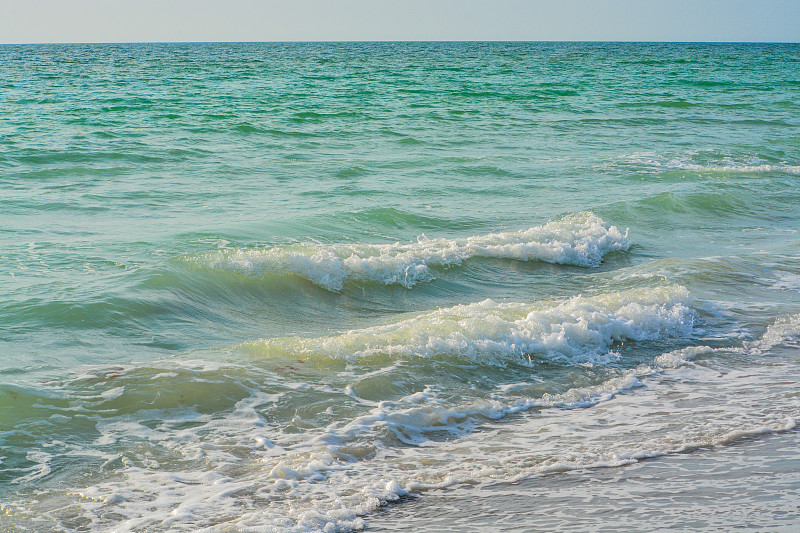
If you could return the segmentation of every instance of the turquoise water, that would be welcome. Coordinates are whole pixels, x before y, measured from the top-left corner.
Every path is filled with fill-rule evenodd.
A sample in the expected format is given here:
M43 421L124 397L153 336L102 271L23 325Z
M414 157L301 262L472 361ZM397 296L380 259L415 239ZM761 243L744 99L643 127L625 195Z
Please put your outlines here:
M555 471L626 464L644 458L729 443L741 437L794 430L800 404L794 388L800 322L800 45L773 44L475 43L257 43L1 46L0 64L0 523L8 531L198 531L345 531L368 527L375 509L437 488L519 481ZM723 378L724 398L709 392L709 375Z

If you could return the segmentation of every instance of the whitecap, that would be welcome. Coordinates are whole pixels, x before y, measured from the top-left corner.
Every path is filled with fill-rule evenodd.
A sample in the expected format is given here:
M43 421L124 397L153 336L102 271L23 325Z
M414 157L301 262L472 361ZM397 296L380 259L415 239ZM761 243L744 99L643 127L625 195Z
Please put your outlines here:
M640 288L591 296L577 296L562 302L541 302L537 304L499 303L490 300L440 309L394 323L351 331L335 336L316 338L293 337L261 340L247 345L264 355L287 354L308 357L319 356L354 361L371 357L412 358L450 357L491 364L502 364L509 361L534 364L532 357L567 364L606 364L610 354L609 349L615 342L651 340L669 336L685 336L691 333L696 318L687 289L681 286L671 286Z
M330 291L340 291L347 280L375 282L388 285L397 284L410 288L419 283L434 280L433 267L453 267L473 257L512 259L589 267L599 265L608 252L628 250L632 244L627 231L623 232L615 226L610 226L593 213L584 212L568 216L528 229L451 239L420 236L416 242L385 244L304 244L260 250L221 250L191 259L208 268L225 270L257 277L267 274L294 274Z

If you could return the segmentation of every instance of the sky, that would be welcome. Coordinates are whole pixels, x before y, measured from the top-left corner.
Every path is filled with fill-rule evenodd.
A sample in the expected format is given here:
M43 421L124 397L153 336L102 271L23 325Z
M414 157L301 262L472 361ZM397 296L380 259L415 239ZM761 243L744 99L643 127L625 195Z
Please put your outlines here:
M489 40L549 41L554 40L601 41L741 41L800 42L800 0L392 0L0 0L0 43L232 41Z

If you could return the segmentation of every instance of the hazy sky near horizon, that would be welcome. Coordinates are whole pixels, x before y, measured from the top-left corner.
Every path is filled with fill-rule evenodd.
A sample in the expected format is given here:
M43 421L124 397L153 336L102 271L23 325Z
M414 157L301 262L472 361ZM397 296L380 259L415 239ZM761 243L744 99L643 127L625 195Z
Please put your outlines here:
M114 0L0 0L0 43L203 41L312 41L349 40L534 40L709 41L800 41L800 0L482 0Z

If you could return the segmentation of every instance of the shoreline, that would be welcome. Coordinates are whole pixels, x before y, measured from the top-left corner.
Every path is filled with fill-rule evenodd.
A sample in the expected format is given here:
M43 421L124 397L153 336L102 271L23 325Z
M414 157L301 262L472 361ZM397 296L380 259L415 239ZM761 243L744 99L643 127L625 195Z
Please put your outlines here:
M430 491L399 504L390 505L366 517L365 531L386 533L403 531L482 532L669 530L715 531L736 529L742 531L796 531L800 523L800 464L797 460L800 432L793 429L785 433L747 437L730 444L648 459L624 466L553 473L515 483L483 486L466 486Z

